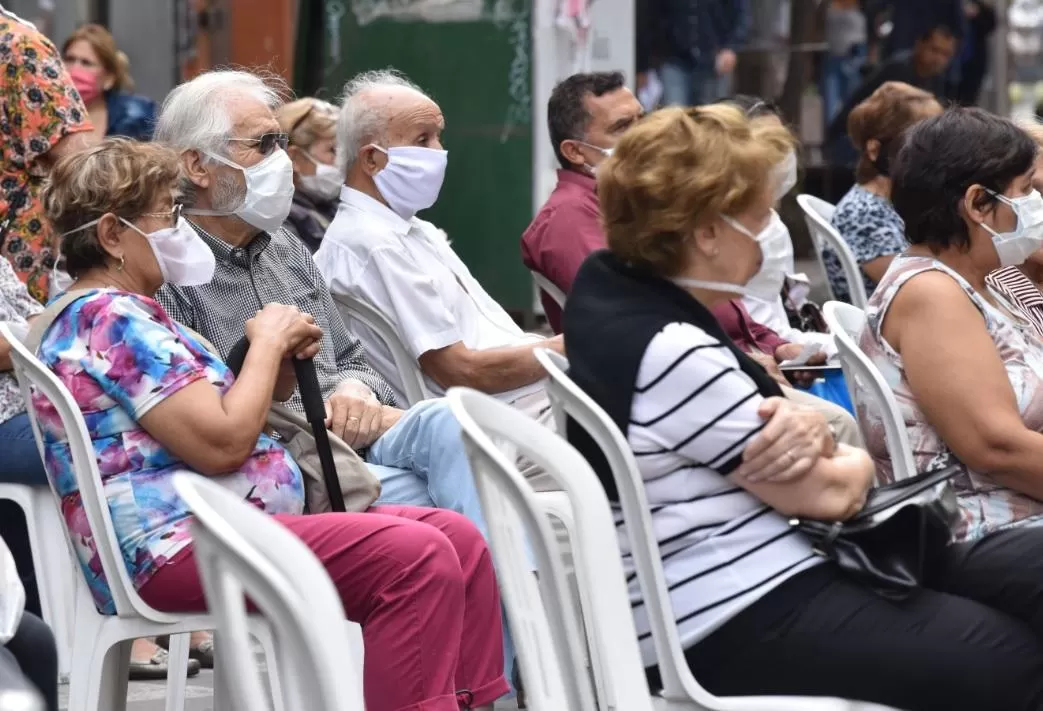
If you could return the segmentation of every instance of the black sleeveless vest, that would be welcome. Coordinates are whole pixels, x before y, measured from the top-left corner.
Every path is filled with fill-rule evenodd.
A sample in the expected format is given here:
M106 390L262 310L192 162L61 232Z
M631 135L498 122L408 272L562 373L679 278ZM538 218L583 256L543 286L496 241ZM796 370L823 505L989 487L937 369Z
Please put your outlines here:
M603 408L623 433L627 434L636 381L641 361L651 340L670 323L680 322L695 325L728 347L734 354L742 371L753 380L763 397L782 396L780 386L760 365L743 353L725 333L711 312L689 293L665 279L627 265L605 249L590 255L581 266L568 297L563 317L566 351L570 366L569 376ZM581 427L570 419L567 428L568 439L592 464L610 500L618 501L617 488L605 459L597 446Z

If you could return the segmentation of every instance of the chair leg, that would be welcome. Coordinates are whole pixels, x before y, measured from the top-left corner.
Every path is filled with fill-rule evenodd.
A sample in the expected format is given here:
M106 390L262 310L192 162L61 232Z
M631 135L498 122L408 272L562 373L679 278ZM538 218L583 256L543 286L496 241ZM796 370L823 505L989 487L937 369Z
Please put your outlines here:
M83 665L79 665L79 656L74 657L78 664L74 667L71 678L69 711L127 711L127 701L129 677L129 668L132 640L120 641L110 644L98 639L98 646ZM77 689L85 689L85 693L80 693Z
M39 583L42 610L45 619L54 633L58 649L59 665L59 676L67 678L71 671L72 636L74 628L75 580L72 576L78 572L74 569L63 530L64 525L50 491L46 490L34 496L32 516L27 516L34 567Z
M187 685L187 670L189 658L190 634L171 634L168 651L168 669L166 693L166 711L182 711L184 707Z
M256 630L255 638L259 641L264 654L272 703L272 711L285 711L285 704L284 691L279 673L280 669L276 659L274 640L272 632L270 628ZM221 711L221 709L215 707L215 711Z

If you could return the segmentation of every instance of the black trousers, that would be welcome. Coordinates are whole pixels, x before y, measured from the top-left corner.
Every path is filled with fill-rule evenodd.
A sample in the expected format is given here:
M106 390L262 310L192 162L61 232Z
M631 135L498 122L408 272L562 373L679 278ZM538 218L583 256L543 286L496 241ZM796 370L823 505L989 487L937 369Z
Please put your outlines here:
M15 635L3 649L12 655L24 675L40 692L46 704L47 711L58 711L58 663L56 643L51 630L43 620L29 612L25 612Z
M904 602L888 601L845 577L834 565L822 564L787 581L685 652L696 679L715 695L782 695L827 696L884 704L905 711L1033 711L1043 709L1043 528L1025 528L993 533L976 542L951 546L939 555L926 575L925 588ZM650 668L650 682L659 689L658 672Z

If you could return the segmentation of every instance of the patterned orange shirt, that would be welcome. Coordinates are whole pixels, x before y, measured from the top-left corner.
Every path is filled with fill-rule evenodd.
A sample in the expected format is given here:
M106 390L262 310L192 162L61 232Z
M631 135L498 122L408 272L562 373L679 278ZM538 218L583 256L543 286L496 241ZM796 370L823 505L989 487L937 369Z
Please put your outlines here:
M91 130L88 114L65 69L55 46L31 25L0 9L0 67L4 72L0 96L0 221L11 218L0 254L8 258L20 280L26 284L31 295L43 303L48 299L48 279L57 251L51 230L44 216L40 195L46 171L40 159L65 136L72 133Z

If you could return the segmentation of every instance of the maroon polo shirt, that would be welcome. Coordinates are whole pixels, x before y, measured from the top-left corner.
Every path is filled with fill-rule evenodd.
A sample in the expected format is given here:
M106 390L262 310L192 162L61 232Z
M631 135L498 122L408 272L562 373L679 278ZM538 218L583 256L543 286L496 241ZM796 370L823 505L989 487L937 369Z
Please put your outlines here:
M605 239L600 223L600 210L593 177L570 170L559 169L557 185L521 238L522 258L526 267L545 276L565 293L569 293L575 276L584 259L592 252L605 247ZM548 320L555 333L561 333L561 310L547 294L540 294Z
M735 299L717 304L711 311L726 333L738 346L741 350L748 353L755 350L774 357L775 351L779 346L789 343L771 329L754 321L740 299Z

